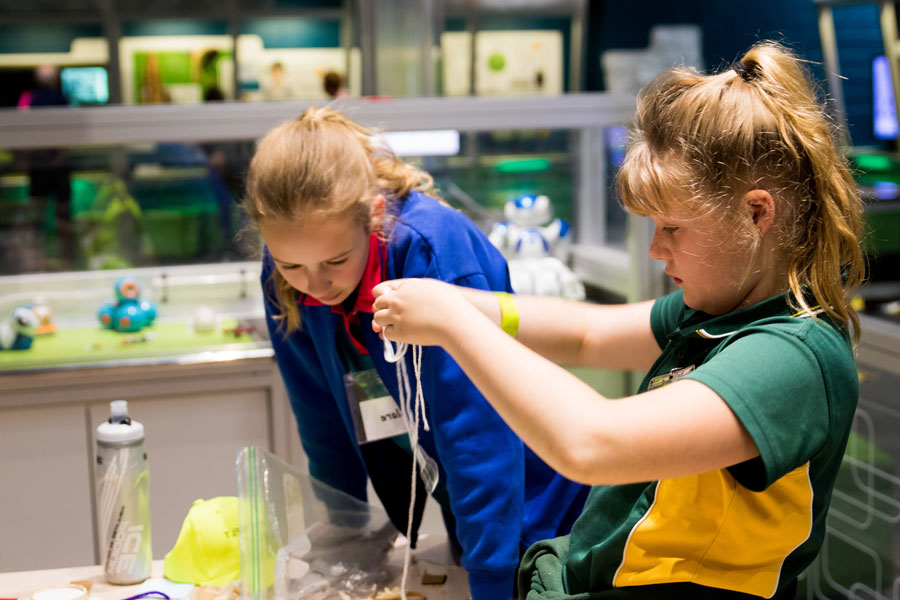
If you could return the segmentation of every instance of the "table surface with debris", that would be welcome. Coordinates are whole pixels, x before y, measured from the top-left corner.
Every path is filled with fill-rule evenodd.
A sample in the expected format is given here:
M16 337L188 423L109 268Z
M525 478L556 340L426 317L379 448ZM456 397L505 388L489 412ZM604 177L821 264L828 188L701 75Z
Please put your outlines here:
M467 573L463 568L454 564L446 536L431 534L423 534L419 536L416 549L412 551L406 590L422 593L426 600L468 600L470 596ZM405 538L400 537L389 558L389 564L402 572L404 555L406 548ZM400 587L400 574L390 584L395 588ZM415 600L408 595L407 600Z
M407 593L407 600L466 600L470 597L466 571L461 567L454 565L445 536L431 534L419 536L417 547L412 553L406 591L419 594ZM147 582L131 585L114 585L104 581L102 565L87 566L16 572L0 573L0 600L12 599L31 600L32 593L43 588L76 583L89 589L89 600L122 600L147 591ZM240 597L238 586L230 588L189 588L183 596L193 600L232 600ZM406 544L404 538L400 538L389 556L389 564L398 575L384 586L386 590L399 590ZM153 580L163 580L163 560L153 561L151 576ZM382 591L382 598L392 598L396 596Z

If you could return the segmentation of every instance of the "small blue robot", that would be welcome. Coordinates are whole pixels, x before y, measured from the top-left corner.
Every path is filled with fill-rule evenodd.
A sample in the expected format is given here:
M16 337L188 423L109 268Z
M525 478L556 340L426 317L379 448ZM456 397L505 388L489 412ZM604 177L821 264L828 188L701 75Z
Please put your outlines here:
M127 276L119 279L115 285L116 303L106 303L98 310L98 317L103 328L112 329L119 332L128 333L136 332L152 324L156 317L156 306L151 300L140 300L140 286L136 279Z
M18 306L13 311L8 321L0 323L0 350L26 350L30 348L40 322L37 316L28 306Z

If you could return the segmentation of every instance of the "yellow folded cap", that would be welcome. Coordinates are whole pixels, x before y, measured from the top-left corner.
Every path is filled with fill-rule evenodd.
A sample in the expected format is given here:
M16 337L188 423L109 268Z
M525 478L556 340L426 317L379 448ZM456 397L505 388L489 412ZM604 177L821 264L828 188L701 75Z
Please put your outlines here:
M172 581L200 585L224 586L240 577L240 566L238 504L238 497L217 497L207 500L199 499L194 502L185 519L174 547L164 556L164 576Z

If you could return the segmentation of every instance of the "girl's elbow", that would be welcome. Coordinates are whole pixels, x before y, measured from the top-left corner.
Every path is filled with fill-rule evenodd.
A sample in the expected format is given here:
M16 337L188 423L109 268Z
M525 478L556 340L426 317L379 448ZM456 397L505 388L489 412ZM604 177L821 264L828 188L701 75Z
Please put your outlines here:
M562 475L575 482L588 485L601 485L610 483L614 466L607 458L607 454L602 444L592 441L573 441L567 445L561 458L558 470Z

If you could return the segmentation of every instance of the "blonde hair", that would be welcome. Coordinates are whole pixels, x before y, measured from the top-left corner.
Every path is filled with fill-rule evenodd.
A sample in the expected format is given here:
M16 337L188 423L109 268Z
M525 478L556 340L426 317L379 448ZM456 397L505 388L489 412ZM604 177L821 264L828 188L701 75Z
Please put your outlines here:
M730 70L704 76L691 69L676 68L659 75L639 94L633 138L617 180L624 207L641 216L669 214L675 202L699 213L718 214L735 228L744 244L759 244L759 237L748 213L736 209L743 195L754 188L769 191L777 205L775 229L787 268L787 282L795 308L811 312L810 297L831 317L853 329L854 339L859 337L859 319L849 304L849 296L865 278L865 266L860 247L862 201L844 158L838 153L833 136L836 132L817 97L800 59L778 43L764 41L753 46Z
M430 175L414 166L404 163L376 137L375 132L356 123L338 111L328 108L311 107L295 119L281 124L270 131L260 140L249 168L242 207L255 226L264 221L299 221L311 216L348 215L370 232L373 199L380 193L386 197L386 217L396 214L397 205L413 190L438 198ZM296 301L296 291L274 268L272 280L280 313L277 317L288 334L300 328L300 313ZM389 233L390 223L387 219L379 231L386 239Z

